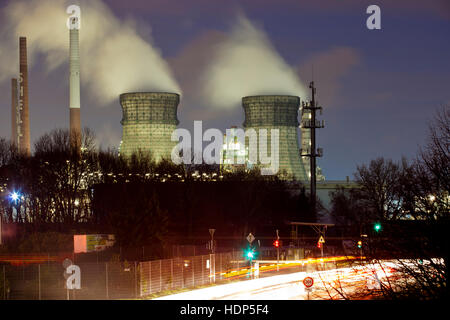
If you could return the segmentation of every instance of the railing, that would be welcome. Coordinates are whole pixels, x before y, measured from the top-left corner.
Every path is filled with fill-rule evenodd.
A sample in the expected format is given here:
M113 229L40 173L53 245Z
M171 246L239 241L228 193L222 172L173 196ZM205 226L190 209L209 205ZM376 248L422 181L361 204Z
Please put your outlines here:
M61 263L49 263L17 266L11 265L0 265L0 299L15 300L59 300L74 299L91 300L124 299L137 298L139 295L139 264L136 262L129 263L119 262L106 262L102 263L82 263L76 264L80 267L81 273L81 289L71 290L66 290L66 280L63 275L65 270Z
M65 271L62 263L49 261L42 263L36 260L34 264L0 264L0 299L17 300L52 300L81 299L85 300L126 299L131 299L148 296L162 291L196 287L213 283L219 280L226 279L229 272L246 266L242 259L242 252L237 251L233 252L140 262L86 262L76 261L75 263L80 269L81 288L72 290L66 289L66 280L63 275Z
M236 250L235 252L204 255L170 259L142 262L139 264L140 276L140 296L143 297L168 290L173 290L196 287L206 285L227 279L228 273L232 270L236 270L246 266L242 259L242 252Z

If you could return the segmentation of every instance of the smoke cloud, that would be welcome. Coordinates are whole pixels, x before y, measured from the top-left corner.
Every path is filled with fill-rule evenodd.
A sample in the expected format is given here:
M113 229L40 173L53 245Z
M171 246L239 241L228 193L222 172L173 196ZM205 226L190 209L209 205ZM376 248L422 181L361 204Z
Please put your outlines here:
M286 63L273 46L264 31L250 22L242 13L238 18L226 40L216 46L212 59L201 78L203 98L207 101L210 106L217 108L232 108L241 103L241 98L245 96L270 94L293 95L305 97L306 91L294 69Z
M163 91L181 93L180 87L175 80L168 65L162 57L161 51L141 36L136 29L135 21L123 21L117 18L107 6L99 0L82 0L77 3L81 9L80 50L81 76L82 84L101 106L118 99L119 94L132 91ZM38 55L45 55L45 64L48 72L56 71L60 66L68 64L69 58L69 31L66 26L66 22L69 16L65 10L74 1L60 0L35 0L31 1L12 1L3 9L1 21L2 31L0 38L2 45L0 49L0 82L18 75L18 36L27 36L29 63L31 69Z

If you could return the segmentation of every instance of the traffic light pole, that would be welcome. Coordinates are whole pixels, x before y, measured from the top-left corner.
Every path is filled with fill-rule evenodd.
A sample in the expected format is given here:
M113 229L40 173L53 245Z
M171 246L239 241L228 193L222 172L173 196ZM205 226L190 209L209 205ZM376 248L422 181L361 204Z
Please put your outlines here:
M4 244L2 242L2 226L3 228L2 223L2 211L0 211L0 245Z
M277 273L279 270L279 241L278 243L277 248ZM277 240L278 242L279 240L279 235L278 231L279 231L277 228L276 232L277 238Z

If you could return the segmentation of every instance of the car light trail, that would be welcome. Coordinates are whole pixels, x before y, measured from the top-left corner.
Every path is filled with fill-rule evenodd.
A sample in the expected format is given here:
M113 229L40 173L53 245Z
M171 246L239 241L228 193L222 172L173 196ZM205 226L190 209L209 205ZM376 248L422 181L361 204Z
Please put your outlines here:
M308 276L314 278L314 290L313 299L343 299L340 295L330 291L330 286L338 286L342 288L346 294L368 291L367 286L368 280L378 278L382 283L394 277L400 264L389 261L385 261L380 264L367 264L354 267L348 267L323 271L305 272L299 272L243 281L194 290L178 294L157 298L161 300L213 300L222 299L231 300L235 299L242 300L282 300L295 299L302 300L308 298L302 283L303 279Z

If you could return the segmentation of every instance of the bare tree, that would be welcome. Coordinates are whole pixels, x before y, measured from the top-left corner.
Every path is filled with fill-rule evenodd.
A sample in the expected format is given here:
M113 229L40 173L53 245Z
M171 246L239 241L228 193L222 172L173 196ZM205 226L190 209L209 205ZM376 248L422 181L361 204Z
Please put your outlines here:
M355 175L356 182L360 185L360 189L358 189L360 199L367 208L370 209L375 219L395 219L398 217L400 210L400 200L397 192L400 169L399 165L390 160L386 160L383 158L377 158L376 160L372 160L368 167L364 164L357 167L357 172Z

